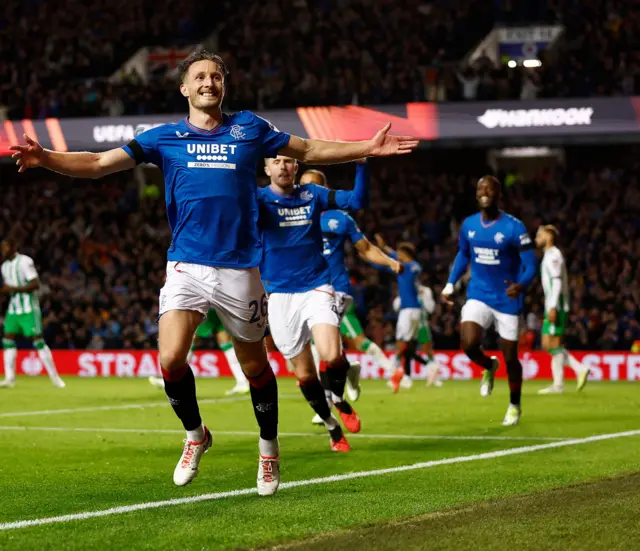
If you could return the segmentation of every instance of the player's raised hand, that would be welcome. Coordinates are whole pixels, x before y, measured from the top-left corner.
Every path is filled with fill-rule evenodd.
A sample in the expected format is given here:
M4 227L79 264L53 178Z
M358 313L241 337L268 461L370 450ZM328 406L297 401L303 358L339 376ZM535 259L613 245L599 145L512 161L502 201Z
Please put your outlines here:
M376 157L385 156L399 155L411 153L418 145L420 141L410 136L400 136L390 135L389 131L391 127L391 123L387 123L384 128L377 132L372 141L367 155Z
M404 266L401 262L392 259L389 267L390 267L393 272L397 275L402 274L404 271Z
M384 250L385 246L386 248L386 243L384 239L380 233L374 233L374 238L378 247Z
M41 145L36 141L32 139L26 134L24 134L26 145L18 145L10 146L9 149L16 152L12 154L12 158L16 159L16 165L19 167L18 172L23 172L29 168L34 168L41 165L44 151Z
M511 282L505 279L505 284L508 286L506 291L507 297L514 299L518 298L524 290L524 286L520 284Z
M452 298L455 291L453 286L451 283L447 283L441 293L441 297L443 302L451 307L455 304Z

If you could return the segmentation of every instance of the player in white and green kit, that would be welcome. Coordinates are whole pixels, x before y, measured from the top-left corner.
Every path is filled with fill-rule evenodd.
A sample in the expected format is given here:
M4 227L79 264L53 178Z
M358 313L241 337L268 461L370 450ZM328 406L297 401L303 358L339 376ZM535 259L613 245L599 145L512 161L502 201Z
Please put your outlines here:
M42 317L38 298L36 293L40 286L39 278L32 259L28 256L18 253L14 241L5 238L0 245L0 251L4 260L1 267L2 283L0 294L9 295L9 303L4 322L3 353L5 380L0 383L0 387L9 388L15 387L17 350L16 339L18 335L27 340L31 340L54 386L62 388L66 385L59 376L56 370L51 351L42 338Z
M575 371L577 379L577 390L584 388L590 370L572 356L564 347L564 336L570 308L569 299L569 289L567 271L563 254L556 245L558 235L558 231L552 224L539 227L536 237L536 245L544 251L544 255L541 265L541 277L545 298L545 315L542 330L542 347L552 355L551 363L553 378L553 383L550 387L540 390L540 394L562 393L564 389L564 366L568 365Z

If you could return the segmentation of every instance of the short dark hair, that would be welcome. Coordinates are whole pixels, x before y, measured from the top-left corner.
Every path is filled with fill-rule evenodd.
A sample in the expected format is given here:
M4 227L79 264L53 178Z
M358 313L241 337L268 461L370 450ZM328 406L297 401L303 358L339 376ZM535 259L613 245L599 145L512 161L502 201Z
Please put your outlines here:
M302 174L301 178L308 174L312 175L317 176L322 180L322 186L326 187L328 186L327 179L326 175L321 171L316 169L308 169Z
M180 80L184 81L190 67L194 63L205 60L214 62L224 77L229 73L225 63L222 58L218 55L205 50L201 50L193 52L179 63L178 68L180 76Z
M397 247L398 251L402 251L409 255L412 259L416 259L416 246L409 242L400 242Z
M479 185L481 182L486 181L496 185L499 191L501 188L501 184L499 180L494 176L490 175L485 175L478 180L477 184Z

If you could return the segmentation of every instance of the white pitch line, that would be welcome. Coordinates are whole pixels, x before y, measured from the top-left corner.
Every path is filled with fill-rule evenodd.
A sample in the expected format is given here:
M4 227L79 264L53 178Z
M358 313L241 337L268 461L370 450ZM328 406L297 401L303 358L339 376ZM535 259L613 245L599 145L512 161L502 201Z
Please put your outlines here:
M0 413L0 418L5 418L27 416L64 414L97 411L104 411L134 409L141 409L168 406L168 401L154 402L130 404L125 404L110 406L92 406L76 408L70 408L49 410L6 412ZM236 402L248 400L249 396L233 396L231 397L209 399L198 399L199 404L207 404ZM387 395L391 396L390 391L377 390L367 391L367 395ZM279 399L293 399L300 398L302 394L285 394L279 394Z
M125 404L109 406L95 406L74 408L47 410L33 411L11 412L0 413L0 418L45 415L50 415L76 413L98 411L124 410L131 409L142 409L169 406L169 401L163 401L161 402L154 402L130 404ZM230 397L226 398L206 399L199 400L199 404L224 403L242 401L248 399L245 397Z
M349 435L349 438L402 440L463 440L486 441L562 441L570 439L569 437L514 436L468 435L433 435L377 434L360 433ZM97 433L101 432L116 433L125 433L174 434L184 434L184 430L168 429L145 429L97 427L93 428L83 427L52 427L30 426L0 426L0 431L26 431L67 432L88 432ZM257 437L260 433L253 431L210 431L214 435L237 436L248 436ZM328 434L319 432L315 433L279 432L280 437L321 437L326 438Z
M0 418L6 418L27 416L48 415L65 414L98 411L124 410L131 409L141 409L168 406L168 401L154 402L130 404L125 404L110 406L92 406L76 408L70 408L49 410L6 412L0 413ZM230 397L209 399L198 399L199 404L207 404L236 402L248 400L249 396L234 396ZM280 394L278 399L293 399L300 398L302 394ZM367 391L367 395L387 395L391 396L390 392L378 390Z
M0 413L0 418L20 417L25 416L50 415L102 411L137 409L142 409L169 406L169 401L164 401L160 402L154 402L116 405L110 406L94 406L75 408L70 408L49 410L29 411L8 412ZM230 397L207 399L198 399L199 404L227 403L245 401L249 400L249 396L234 396ZM284 399L298 398L302 395L296 394L283 394L278 397Z
M605 434L588 437L515 448L509 449L418 463L396 467L348 473L319 478L287 482L280 484L280 491L298 487L323 484L423 469L444 465L470 462L479 460L492 459L550 449L633 436L640 436L640 430L633 430L624 432ZM230 491L206 494L195 496L121 506L101 510L43 518L0 523L0 531L4 531L50 524L54 524L127 513L138 511L167 507L255 494L257 488L248 488Z

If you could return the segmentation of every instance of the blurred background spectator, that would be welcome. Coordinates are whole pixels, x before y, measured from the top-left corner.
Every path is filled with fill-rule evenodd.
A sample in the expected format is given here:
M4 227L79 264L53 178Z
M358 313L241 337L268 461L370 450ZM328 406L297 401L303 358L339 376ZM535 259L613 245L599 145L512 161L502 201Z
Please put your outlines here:
M421 101L495 100L640 94L640 13L635 2L592 0L530 0L522 3L509 0L298 0L244 1L240 10L234 0L217 1L214 12L206 3L189 0L138 0L84 3L65 0L5 0L0 8L0 117L9 119L122 115L184 112L185 105L174 78L164 71L154 72L146 83L136 71L109 79L141 46L189 45L207 38L225 58L230 70L226 107L230 110L283 108L307 105L381 104ZM540 52L541 68L509 67L482 54L471 66L464 59L497 24L523 24L563 24L565 31L554 53Z

